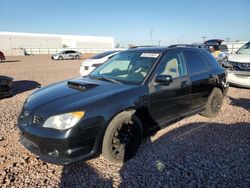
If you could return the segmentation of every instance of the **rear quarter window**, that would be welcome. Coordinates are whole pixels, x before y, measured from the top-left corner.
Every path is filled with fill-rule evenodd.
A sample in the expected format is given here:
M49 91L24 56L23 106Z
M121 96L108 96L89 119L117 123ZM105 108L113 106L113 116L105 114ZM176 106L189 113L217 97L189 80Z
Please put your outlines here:
M214 68L218 69L217 68L221 67L217 60L207 51L206 50L202 50L201 53L204 58L208 63L210 67Z
M187 66L188 66L189 74L194 74L202 72L207 71L209 67L208 66L207 64L200 54L197 52L189 51L191 52L183 52Z

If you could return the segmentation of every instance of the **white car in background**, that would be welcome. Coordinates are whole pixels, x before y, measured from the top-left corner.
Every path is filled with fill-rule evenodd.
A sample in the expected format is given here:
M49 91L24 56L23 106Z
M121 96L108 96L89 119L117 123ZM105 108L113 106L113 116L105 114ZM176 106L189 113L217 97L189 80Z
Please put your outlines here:
M59 60L72 59L81 59L82 56L80 52L72 50L64 50L66 51L62 51L58 53L53 55L51 58L55 60Z
M85 76L87 75L94 70L94 69L102 64L112 57L118 53L120 52L117 50L115 51L108 51L101 53L95 55L90 58L85 60L86 61L83 61L81 66L80 69L80 74L81 76Z
M228 61L223 62L223 66L228 69L228 81L231 85L235 85L241 87L250 88L250 42L248 42L239 49L236 53L237 54L230 54L228 57Z

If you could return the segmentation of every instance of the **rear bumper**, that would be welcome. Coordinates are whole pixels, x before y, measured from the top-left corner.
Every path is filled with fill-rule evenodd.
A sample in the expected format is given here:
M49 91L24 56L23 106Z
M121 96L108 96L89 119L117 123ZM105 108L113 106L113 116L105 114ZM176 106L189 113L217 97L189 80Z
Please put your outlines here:
M38 156L43 161L55 164L68 164L92 158L97 155L98 147L96 147L96 141L99 134L100 128L98 124L89 126L85 128L77 128L77 130L69 129L70 130L61 131L45 128L35 125L28 125L22 124L19 120L18 125L19 130L20 128L20 140L23 146L28 150Z
M228 71L228 82L233 85L241 87L250 88L250 71L237 71L232 70Z

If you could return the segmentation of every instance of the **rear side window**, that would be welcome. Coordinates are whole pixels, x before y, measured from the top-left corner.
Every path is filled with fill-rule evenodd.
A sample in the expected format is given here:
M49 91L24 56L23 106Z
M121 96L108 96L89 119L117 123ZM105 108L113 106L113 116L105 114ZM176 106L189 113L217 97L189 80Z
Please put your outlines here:
M213 55L207 51L206 50L202 50L201 53L206 60L210 66L210 67L215 68L221 67L220 66L220 65L216 59L215 59Z
M194 52L183 52L184 54L185 59L189 69L189 73L192 74L193 74L206 71L208 69L208 65L206 63L198 53Z

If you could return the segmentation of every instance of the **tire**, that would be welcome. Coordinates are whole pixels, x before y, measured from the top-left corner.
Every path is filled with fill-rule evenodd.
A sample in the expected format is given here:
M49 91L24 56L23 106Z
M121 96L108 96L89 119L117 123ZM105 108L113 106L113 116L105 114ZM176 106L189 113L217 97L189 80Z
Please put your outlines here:
M78 54L77 56L76 54L75 59L80 60L80 56Z
M124 111L112 119L105 132L103 140L102 149L102 155L107 159L112 162L117 163L122 163L128 160L135 154L141 143L143 138L143 131L142 127L141 122L134 114L133 116L133 112L128 111Z
M58 60L63 60L63 58L64 57L60 56L59 55Z
M205 109L206 110L201 113L201 115L202 115L206 117L211 118L216 117L218 115L222 105L223 101L223 96L222 91L218 88L214 88L208 99Z

